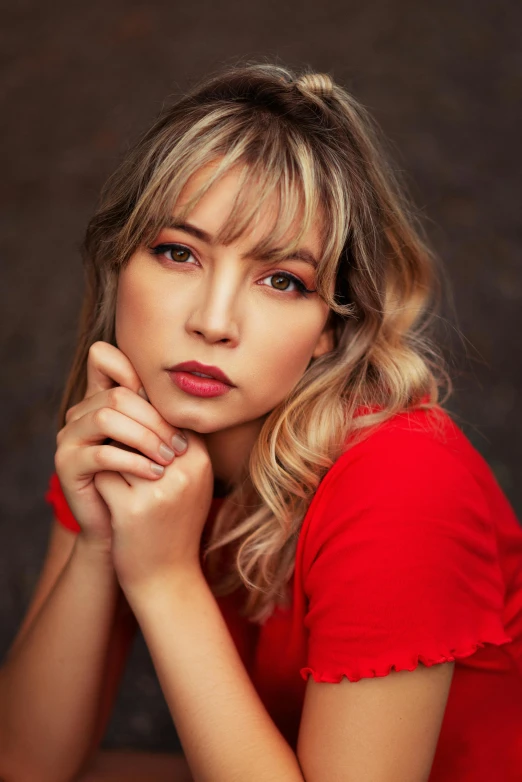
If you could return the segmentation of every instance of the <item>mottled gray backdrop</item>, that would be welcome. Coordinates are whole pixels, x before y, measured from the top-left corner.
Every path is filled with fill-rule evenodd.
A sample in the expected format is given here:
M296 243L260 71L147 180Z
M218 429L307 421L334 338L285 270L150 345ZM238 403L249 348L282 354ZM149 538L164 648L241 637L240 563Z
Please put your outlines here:
M43 559L51 515L42 498L53 466L56 410L73 347L82 289L82 273L77 248L101 185L127 146L151 121L164 102L200 76L239 57L278 59L283 63L329 71L369 108L390 140L397 165L403 172L451 281L456 317L441 330L454 371L455 394L449 408L461 416L463 429L490 464L520 516L522 511L521 470L522 418L519 405L522 280L520 257L520 195L521 4L513 0L439 0L435 4L413 0L298 0L250 2L243 0L125 0L56 1L19 0L2 4L0 40L1 211L2 422L0 612L0 654L4 654L25 611ZM105 745L166 749L179 746L143 641L136 642Z

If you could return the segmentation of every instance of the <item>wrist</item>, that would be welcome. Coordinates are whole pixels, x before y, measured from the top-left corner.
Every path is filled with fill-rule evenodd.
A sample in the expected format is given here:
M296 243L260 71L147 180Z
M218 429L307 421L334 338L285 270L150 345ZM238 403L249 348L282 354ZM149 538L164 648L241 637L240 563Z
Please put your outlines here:
M97 566L104 567L109 570L113 571L112 552L112 543L111 539L104 539L86 536L83 532L78 533L73 553L80 558Z
M208 586L201 568L195 566L191 568L174 568L169 572L155 575L139 584L129 585L120 584L125 595L136 616L147 613L150 606L160 607L164 602L168 603L172 600L189 600L192 590L203 583Z

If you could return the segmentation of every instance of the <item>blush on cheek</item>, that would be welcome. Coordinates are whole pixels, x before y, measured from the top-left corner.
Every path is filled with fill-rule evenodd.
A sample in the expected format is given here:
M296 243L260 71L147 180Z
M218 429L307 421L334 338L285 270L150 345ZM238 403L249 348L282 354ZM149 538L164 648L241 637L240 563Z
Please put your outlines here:
M137 364L139 356L143 353L144 345L143 343L147 333L146 322L139 297L134 296L125 284L119 290L116 304L115 323L115 335L116 345L127 357L131 362L136 370L140 374Z
M115 323L117 337L126 341L143 337L152 327L151 318L154 312L154 297L149 293L144 275L140 274L136 264L132 264L132 258L127 267L121 272L117 290Z
M264 356L265 360L260 356L251 374L253 388L258 388L260 392L267 393L274 396L274 403L279 403L289 394L304 374L309 364L314 345L311 340L303 340L301 332L301 337L291 335L283 344L279 345L276 340L272 344L272 350Z

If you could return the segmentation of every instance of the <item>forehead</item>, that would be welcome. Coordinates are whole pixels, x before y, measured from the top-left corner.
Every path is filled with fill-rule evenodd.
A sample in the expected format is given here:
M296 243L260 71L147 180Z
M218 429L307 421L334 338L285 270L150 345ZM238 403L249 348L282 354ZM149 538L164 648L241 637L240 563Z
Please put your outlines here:
M173 221L188 221L222 243L227 244L237 241L258 248L263 247L265 251L272 245L277 244L280 249L298 242L299 247L305 247L316 257L321 256L323 219L320 209L316 209L312 219L304 220L305 207L303 195L296 184L286 204L280 187L271 192L263 191L267 184L254 176L249 176L249 171L244 165L238 164L223 173L219 173L219 161L215 161L200 168L188 178L175 203L172 213Z

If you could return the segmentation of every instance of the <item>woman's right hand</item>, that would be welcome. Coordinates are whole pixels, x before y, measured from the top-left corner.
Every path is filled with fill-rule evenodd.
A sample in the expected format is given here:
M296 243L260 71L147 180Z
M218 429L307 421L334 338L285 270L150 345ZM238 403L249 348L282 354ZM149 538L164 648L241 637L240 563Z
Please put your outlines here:
M161 478L161 468L171 463L174 456L162 449L167 448L179 455L185 452L172 439L174 435L182 435L181 431L165 421L154 407L137 392L142 388L142 383L130 361L117 347L99 340L90 347L87 364L87 389L83 400L67 410L65 426L58 432L55 467L68 504L81 529L84 539L110 546L112 536L109 509L96 489L93 480L97 472L111 470L153 480ZM108 440L119 442L123 447L104 442Z

